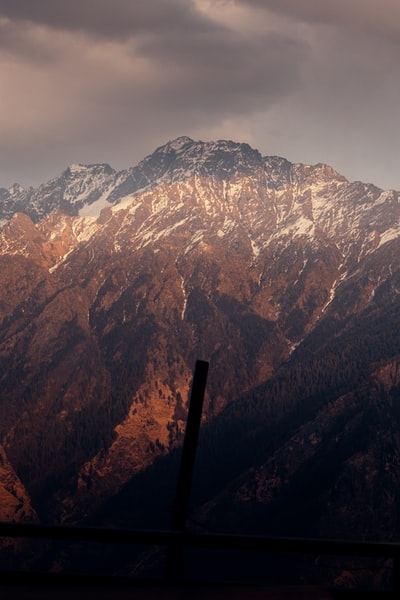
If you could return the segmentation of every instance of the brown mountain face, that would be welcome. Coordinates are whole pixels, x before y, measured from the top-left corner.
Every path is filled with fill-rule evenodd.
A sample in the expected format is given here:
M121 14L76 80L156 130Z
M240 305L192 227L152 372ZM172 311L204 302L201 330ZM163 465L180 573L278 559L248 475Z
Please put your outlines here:
M249 146L232 142L203 143L181 138L158 149L135 168L118 174L106 166L73 166L59 178L34 191L9 190L0 241L0 418L2 453L24 499L24 513L46 521L79 522L96 514L115 496L118 518L107 512L107 522L124 521L123 497L133 491L150 464L155 472L182 438L187 411L188 390L196 357L210 361L203 440L200 444L196 498L198 517L214 527L287 533L311 531L315 534L394 538L399 529L395 498L399 491L399 350L399 193L356 182L352 184L329 167L292 164L278 157L263 157ZM18 510L10 503L9 518L19 518Z

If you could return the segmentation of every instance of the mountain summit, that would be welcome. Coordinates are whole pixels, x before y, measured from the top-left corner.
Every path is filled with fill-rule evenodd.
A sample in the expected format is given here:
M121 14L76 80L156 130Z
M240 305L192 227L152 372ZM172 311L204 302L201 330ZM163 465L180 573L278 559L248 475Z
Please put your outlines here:
M35 190L31 187L27 190L16 184L8 190L0 189L0 220L8 220L16 211L25 212L35 221L55 210L61 210L75 216L85 206L89 206L97 202L97 207L118 202L122 197L162 183L171 183L185 180L196 174L208 175L213 174L228 179L236 172L244 172L262 165L261 155L246 144L224 141L207 143L194 141L187 137L180 137L157 149L136 166L117 173L108 165L72 165L60 175Z

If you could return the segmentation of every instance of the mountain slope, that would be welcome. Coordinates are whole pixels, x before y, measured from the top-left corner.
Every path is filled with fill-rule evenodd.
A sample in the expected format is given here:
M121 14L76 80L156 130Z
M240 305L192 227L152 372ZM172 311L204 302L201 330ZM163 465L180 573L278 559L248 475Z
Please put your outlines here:
M290 499L323 456L334 464L336 436L343 440L340 463L332 469L332 481L318 487L317 500L323 503L346 472L365 461L372 466L383 447L379 437L371 439L372 415L377 413L384 429L388 413L396 423L399 248L399 192L382 190L359 182L351 183L328 166L292 164L280 157L264 157L245 144L226 141L204 143L181 137L159 148L135 167L118 173L106 165L72 166L57 178L35 190L24 191L18 186L1 192L3 228L0 234L0 311L1 435L5 454L27 490L40 519L77 522L91 515L140 473L179 444L185 424L188 389L196 357L211 361L204 420L212 454L220 439L224 456L239 457L233 468L216 459L210 483L203 481L198 503L212 503L200 511L211 523L220 510L212 497L236 499L224 516L235 521L251 506L268 516L285 496ZM398 461L396 429L382 436L393 450L388 474ZM308 513L306 525L327 532L329 523ZM272 474L283 469L288 474L284 484ZM397 491L397 480L393 479L387 498ZM339 511L346 496L339 496L335 511ZM359 432L370 431L371 445ZM378 482L367 469L362 477ZM241 477L239 489L230 479Z

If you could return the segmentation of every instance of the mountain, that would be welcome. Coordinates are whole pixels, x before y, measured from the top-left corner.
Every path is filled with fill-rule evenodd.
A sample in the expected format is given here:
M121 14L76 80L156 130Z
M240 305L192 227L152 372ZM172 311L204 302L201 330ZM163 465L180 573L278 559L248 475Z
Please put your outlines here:
M157 488L171 490L187 412L188 391L196 357L211 361L194 493L197 520L214 529L388 539L396 539L400 529L396 501L399 490L400 435L399 389L400 193L360 182L350 182L327 165L292 164L279 156L264 157L246 144L229 141L197 142L183 136L160 147L136 166L118 173L107 165L72 165L60 176L34 190L16 186L0 191L2 228L0 235L0 415L2 452L26 494L27 507L45 522L78 522L93 518L109 524L144 523L150 506L160 509Z
M118 203L123 197L145 189L151 189L162 183L173 183L186 180L196 173L206 175L228 175L231 169L250 169L261 160L260 154L245 144L238 144L223 142L205 144L201 142L196 143L188 137L181 137L161 147L134 167L118 173L107 164L93 165L74 164L67 168L62 174L36 189L30 188L26 190L16 183L9 189L0 188L0 222L5 222L17 212L22 212L30 216L34 223L56 210L72 215L96 213L105 205ZM231 155L230 150L234 147L244 147L247 157L241 157L237 151Z

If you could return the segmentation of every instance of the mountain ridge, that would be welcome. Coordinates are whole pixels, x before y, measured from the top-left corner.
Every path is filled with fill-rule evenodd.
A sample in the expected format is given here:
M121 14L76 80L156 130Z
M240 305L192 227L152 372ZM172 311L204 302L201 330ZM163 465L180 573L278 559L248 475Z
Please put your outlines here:
M197 142L186 136L181 136L159 147L135 166L119 171L114 170L108 163L87 165L73 164L66 168L62 173L36 188L30 187L26 189L16 183L8 189L0 188L2 202L0 216L0 220L6 221L14 212L26 212L36 221L52 210L61 209L70 213L92 204L101 197L112 205L118 198L163 181L170 183L182 180L190 176L190 168L207 174L207 161L212 156L212 168L215 172L215 153L219 154L219 174L227 176L233 167L247 168L266 163L270 172L270 184L272 184L274 165L280 164L279 173L283 164L287 167L312 168L301 163L291 163L280 157L262 157L258 150L252 149L248 144L224 140L213 142ZM80 173L78 189L70 189L69 182L75 180ZM247 161L242 158L236 166L232 156L236 153L247 157ZM333 171L331 167L319 163L316 168L327 168ZM113 189L108 191L107 184L112 184ZM50 205L45 202L51 197Z

